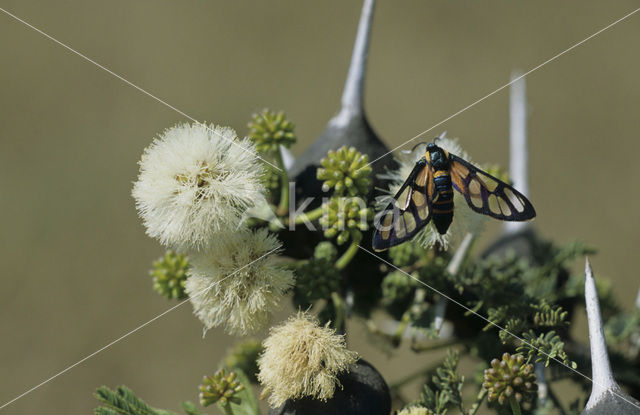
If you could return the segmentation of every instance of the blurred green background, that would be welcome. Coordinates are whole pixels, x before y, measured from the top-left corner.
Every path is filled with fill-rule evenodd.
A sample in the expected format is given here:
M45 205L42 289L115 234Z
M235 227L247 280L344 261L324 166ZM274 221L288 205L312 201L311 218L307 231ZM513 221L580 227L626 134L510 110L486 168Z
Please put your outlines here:
M173 306L151 290L150 262L164 252L160 245L145 235L130 194L142 150L158 132L186 119L4 14L0 12L0 265L0 405ZM2 0L1 6L197 119L233 126L243 136L251 113L264 107L284 110L296 122L299 141L293 153L300 153L323 129L338 107L361 6L359 1L188 1ZM596 273L610 278L622 306L631 309L639 283L634 259L640 242L638 212L640 97L639 13L528 76L531 196L538 213L535 226L544 236L561 243L576 239L595 245L600 251L592 261ZM564 1L402 1L379 0L375 13L365 102L372 125L389 146L398 145L507 82L513 69L530 69L636 8L638 2ZM203 374L211 373L234 339L214 329L203 340L200 323L191 315L191 306L186 304L5 408L1 413L90 413L97 404L91 395L96 386L126 384L154 406L177 410L182 399L197 400L197 387ZM437 128L426 139L447 129L479 163L492 162L507 166L508 93L506 89ZM390 382L428 358L419 354L391 360L367 345L358 326L349 345L378 367ZM500 226L494 223L483 239L485 244Z

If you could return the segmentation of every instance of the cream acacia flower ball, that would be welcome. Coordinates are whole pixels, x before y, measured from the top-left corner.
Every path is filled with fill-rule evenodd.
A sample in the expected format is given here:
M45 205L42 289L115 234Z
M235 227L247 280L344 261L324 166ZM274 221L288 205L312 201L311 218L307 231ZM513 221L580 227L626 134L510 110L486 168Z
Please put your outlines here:
M316 317L304 312L299 312L284 323L270 329L270 335L263 341L264 351L258 360L259 370L258 379L264 387L262 396L270 395L269 402L272 407L279 407L288 399L297 399L309 396L315 399L326 401L334 396L336 387L342 387L337 376L349 371L351 366L359 359L357 353L347 349L344 335L339 335L327 325L321 326Z
M234 130L224 127L195 123L177 125L165 131L146 148L140 162L140 172L132 192L137 208L149 235L159 240L162 244L180 251L196 250L207 246L217 232L234 229L245 211L253 206L261 196L262 188L260 181L263 166L258 162L254 145L247 139L239 140Z
M218 242L207 249L190 255L191 266L185 288L194 308L194 312L204 325L206 330L222 325L229 334L244 335L264 327L270 320L273 311L278 308L285 293L294 283L295 277L275 253L281 246L280 242L264 228L254 232L247 230L221 235L217 238Z
M411 406L406 408L405 408L397 412L397 415L431 415L434 413L433 412L424 407L416 406Z

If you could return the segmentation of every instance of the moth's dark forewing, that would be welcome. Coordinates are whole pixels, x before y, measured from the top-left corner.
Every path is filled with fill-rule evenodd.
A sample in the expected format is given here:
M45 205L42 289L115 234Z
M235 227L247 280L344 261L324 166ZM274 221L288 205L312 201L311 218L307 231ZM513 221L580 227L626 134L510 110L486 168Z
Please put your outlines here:
M453 187L464 196L470 208L475 211L504 221L524 221L534 218L536 214L534 207L526 197L511 186L472 165L468 162L450 153L450 171Z
M423 226L427 224L430 219L430 211L426 206L418 207L414 202L410 202L406 210L397 209L394 204L390 204L386 210L379 216L379 220L373 235L372 246L375 251L382 251L409 240L415 236ZM420 194L414 191L414 195Z
M431 207L429 197L432 178L429 166L425 163L417 163L408 178L394 197L394 201L388 204L386 208L377 216L372 243L373 250L382 251L406 241L414 237L422 227L428 223L431 217Z

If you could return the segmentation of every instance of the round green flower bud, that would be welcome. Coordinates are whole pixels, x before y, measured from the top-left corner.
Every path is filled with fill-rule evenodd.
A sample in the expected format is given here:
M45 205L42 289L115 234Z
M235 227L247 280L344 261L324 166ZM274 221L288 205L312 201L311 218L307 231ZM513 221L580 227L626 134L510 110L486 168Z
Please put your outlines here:
M250 139L255 142L257 150L266 153L274 153L278 151L280 145L288 148L297 140L294 131L294 124L288 120L283 112L275 112L265 109L259 113L253 114L252 119L248 124Z
M350 233L346 230L337 235L336 241L338 245L342 245L348 241Z
M335 229L331 228L326 230L325 229L324 236L327 238L332 238L336 236L337 235L337 231Z
M279 190L281 182L281 176L279 172L272 166L266 163L265 162L264 168L264 172L261 178L261 180L266 189L272 192Z
M420 259L420 257L424 255L426 251L420 244L411 242L397 245L389 249L389 257L395 266L401 267L408 266L413 264Z
M324 234L326 238L330 238L337 237L336 241L338 245L342 245L350 239L355 236L355 239L359 239L362 231L369 229L369 222L373 217L373 210L367 207L365 200L355 197L348 198L340 197L332 197L323 207L323 215L319 220L320 225L325 229Z
M315 248L314 253L314 258L319 259L325 259L329 261L334 261L337 257L338 252L336 247L332 243L328 241L323 241L318 244Z
M497 400L499 404L504 404L510 399L515 399L518 403L523 400L527 400L534 395L537 389L536 378L532 364L526 364L524 356L518 354L513 356L508 353L503 353L502 360L494 359L491 362L491 368L484 370L484 379L483 386L488 392L488 398L489 402Z
M153 262L153 267L150 273L153 279L153 289L168 299L184 299L188 297L185 291L185 282L187 278L187 271L189 267L188 261L185 255L177 253L169 249L164 256Z
M340 273L335 267L334 263L337 256L337 249L329 242L321 242L316 248L313 257L299 268L296 273L297 276L294 291L293 301L296 306L305 307L320 299L326 299L330 298L332 292L340 290Z
M205 376L199 388L200 392L199 396L201 405L204 407L219 402L223 407L231 403L239 403L240 399L235 396L238 392L244 389L244 386L236 380L236 374L232 371L228 373L223 369L219 369L213 376Z
M395 271L386 275L382 282L382 300L385 305L390 305L407 299L411 293L414 286L413 280L400 271Z
M317 172L317 179L323 181L323 190L328 191L333 188L336 195L342 195L346 193L350 196L365 195L369 192L369 188L371 184L371 175L372 169L368 164L369 160L367 155L359 152L353 147L348 147L344 146L335 151L330 150L327 156L320 161L321 166Z

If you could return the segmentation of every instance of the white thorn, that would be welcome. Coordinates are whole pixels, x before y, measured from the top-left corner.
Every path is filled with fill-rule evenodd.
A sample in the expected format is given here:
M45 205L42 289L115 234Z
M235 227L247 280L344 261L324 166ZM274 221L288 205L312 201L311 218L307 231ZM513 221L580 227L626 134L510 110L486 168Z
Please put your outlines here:
M437 301L435 305L434 329L439 334L445 321L444 317L445 315L448 301L445 297L440 297Z
M548 396L548 384L546 379L546 375L545 366L542 362L538 362L534 364L537 381L538 387L537 395L538 397L539 406L544 406L547 400Z
M610 365L605 339L597 292L596 286L591 267L588 259L586 259L585 270L585 302L588 320L592 367L592 377L593 383L592 398L596 395L603 393L606 389L617 388Z
M446 268L447 272L452 275L457 275L467 254L471 247L474 237L473 233L467 233L460 244L456 252Z
M516 189L526 196L529 196L528 179L528 158L527 135L527 111L526 82L520 71L512 72L511 79L512 80L522 77L510 85L510 132L509 136L510 146L510 177ZM508 232L514 232L522 230L528 226L528 222L505 222L505 230Z
M630 337L630 347L628 353L629 356L637 357L640 352L640 334L636 333L632 333ZM636 308L640 311L640 290L639 288L635 303Z
M447 272L452 275L457 275L471 247L474 237L473 233L467 233L447 267ZM434 327L439 334L445 321L444 317L446 312L448 301L445 297L440 297L436 303L435 309Z
M355 116L361 116L364 111L364 84L370 39L370 34L374 10L375 0L364 0L349 69L341 101L342 107L340 111L331 121L336 124L342 125L346 123Z
M295 161L295 159L293 155L289 149L281 145L280 144L279 148L285 169L289 172L293 166Z
M615 414L619 415L638 414L640 410L640 404L633 398L623 392L614 380L607 350L595 281L588 258L585 265L585 301L588 321L592 368L592 391L589 399L582 414L586 415Z

